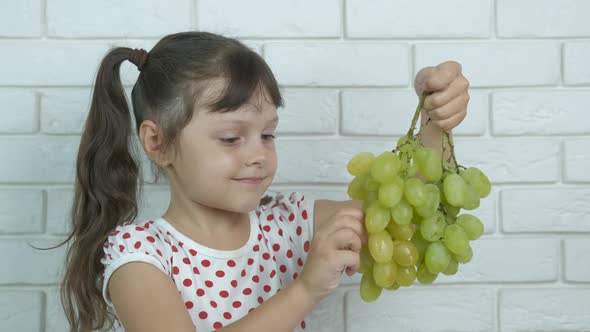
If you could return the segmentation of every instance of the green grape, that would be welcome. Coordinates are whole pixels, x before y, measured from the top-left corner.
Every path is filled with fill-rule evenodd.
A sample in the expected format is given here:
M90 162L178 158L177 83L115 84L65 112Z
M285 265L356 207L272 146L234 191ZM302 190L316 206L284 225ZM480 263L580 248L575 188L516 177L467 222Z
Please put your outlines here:
M368 152L361 152L352 158L347 165L347 169L350 174L354 176L358 176L368 172L375 157L372 153Z
M416 275L418 281L422 284L429 285L427 284L432 284L435 280L437 278L438 274L433 274L428 271L424 262L423 262L419 264Z
M433 215L422 220L420 227L420 233L423 239L430 242L434 242L440 240L441 237L443 237L445 231L446 225L444 218L444 216L440 211L436 211Z
M410 224L413 216L413 209L409 202L404 198L402 198L397 205L391 208L391 213L394 223L401 225L405 225Z
M473 254L473 252L471 246L468 246L468 248L466 252L460 255L452 255L453 259L457 261L459 263L465 264L472 260Z
M423 261L426 250L430 243L430 242L424 239L421 235L420 231L417 231L411 240L417 249L419 254L418 261L419 262Z
M451 259L447 267L442 273L446 275L453 275L457 273L458 269L458 263L456 260L452 259Z
M383 263L375 263L373 267L373 274L375 283L379 286L383 288L390 287L396 281L397 267L396 263L392 261L390 261Z
M399 203L402 197L403 193L403 184L402 180L398 178L399 180L387 183L381 185L378 191L378 198L382 206L389 208L393 207Z
M488 196L491 190L491 184L488 178L482 171L475 167L470 167L466 169L461 173L462 178L469 184L473 185L476 189L480 198L484 198Z
M382 206L379 201L374 201L368 208L366 212L365 219L365 225L366 229L369 234L373 234L384 230L390 221L391 217L390 210Z
M443 184L444 194L446 199L450 205L457 207L462 207L465 201L465 190L466 184L464 180L459 175L455 174L451 174L446 177Z
M402 286L410 286L415 281L416 277L416 270L414 266L398 266L397 273L397 283Z
M412 242L408 241L395 241L394 244L393 256L393 260L399 265L404 266L411 266L415 265L418 260L419 255L418 250Z
M452 206L453 205L447 204L443 204L443 207L447 214L448 215L452 217L456 217L460 211L460 208Z
M401 163L398 156L392 152L386 151L379 155L374 161L372 165L370 170L372 177L380 183L385 183L393 181L399 171L401 167Z
M411 239L413 234L415 230L415 226L412 224L403 225L399 225L393 222L390 222L386 228L389 233L394 240L401 240L399 241L407 240Z
M361 249L359 256L360 256L360 263L359 272L361 273L365 273L368 271L372 271L374 263L374 260L371 255L368 248L367 244L362 244Z
M424 147L420 147L414 151L414 159L416 162L417 163L421 163L425 162L428 157L429 153L429 152L428 148Z
M457 255L464 254L468 249L469 245L469 241L466 233L460 225L456 224L451 224L453 225L448 225L445 229L443 237L443 242L450 252Z
M363 202L363 206L362 207L364 212L366 213L368 209L373 203L373 202L377 201L378 197L378 196L377 192L373 191L368 191L365 198Z
M421 205L425 204L426 200L426 192L424 188L424 183L420 179L416 178L408 178L405 183L404 193L405 197L410 204L415 207L421 206Z
M425 203L421 206L416 207L416 211L420 216L424 217L428 217L433 215L437 210L440 204L440 192L437 186L433 184L427 184L423 187L426 193L426 199Z
M393 282L395 283L391 286L386 288L388 290L392 291L396 290L400 288L400 286L397 282Z
M352 199L359 200L363 200L366 198L367 192L365 188L364 190L364 179L360 177L355 177L350 183L348 187L348 192L347 190L348 196Z
M387 231L383 231L373 234L369 234L368 243L369 250L375 262L380 263L384 263L391 260L393 255L393 241L391 237Z
M363 301L367 302L372 302L379 298L382 292L382 288L378 286L375 282L371 271L363 274L361 279L360 286L360 295Z
M424 261L430 273L436 274L444 271L447 267L451 259L451 254L444 244L441 241L431 242L426 251Z
M463 205L463 209L468 210L473 210L479 207L480 205L480 198L478 193L474 186L473 186L469 184L466 185L465 194L465 201Z
M442 176L442 166L440 157L437 152L429 148L421 147L423 148L419 148L416 154L417 160L416 158L418 170L423 177L425 179L430 182L436 182L440 180Z
M476 240L482 235L484 231L484 227L482 223L476 216L469 214L463 214L458 216L454 223L461 226L467 235L469 240Z
M364 174L360 176L362 176L364 181L363 183L363 187L368 191L377 191L379 188L380 183L369 174Z

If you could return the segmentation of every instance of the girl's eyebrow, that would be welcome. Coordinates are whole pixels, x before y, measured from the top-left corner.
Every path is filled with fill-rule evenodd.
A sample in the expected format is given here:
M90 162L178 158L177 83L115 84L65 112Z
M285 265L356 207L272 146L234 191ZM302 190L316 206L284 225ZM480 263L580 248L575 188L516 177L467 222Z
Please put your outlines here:
M238 119L230 119L232 120L227 120L223 122L226 123L246 123L246 124L250 122L250 121ZM279 120L278 116L275 116L274 118L267 122L270 124L278 123L279 121Z

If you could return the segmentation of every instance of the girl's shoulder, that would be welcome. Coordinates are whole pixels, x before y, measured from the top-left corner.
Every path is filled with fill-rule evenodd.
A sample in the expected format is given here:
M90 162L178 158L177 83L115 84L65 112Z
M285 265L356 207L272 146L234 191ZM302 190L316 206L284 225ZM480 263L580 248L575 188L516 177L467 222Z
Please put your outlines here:
M114 259L119 256L131 253L140 253L148 255L152 255L158 258L166 257L169 248L171 244L170 238L171 234L157 222L159 219L152 219L142 220L136 219L136 220L119 225L109 233L103 245L105 254L109 258Z

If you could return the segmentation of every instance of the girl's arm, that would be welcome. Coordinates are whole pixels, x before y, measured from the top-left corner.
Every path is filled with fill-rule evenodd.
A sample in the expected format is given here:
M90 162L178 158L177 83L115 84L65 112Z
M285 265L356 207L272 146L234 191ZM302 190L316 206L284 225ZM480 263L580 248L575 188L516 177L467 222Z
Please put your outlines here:
M192 332L196 331L195 327L177 290L171 279L155 267L145 263L138 262L125 264L114 272L108 285L111 298L124 329L128 332L172 331L177 332ZM219 330L228 332L237 331L282 332L292 332L312 309L318 304L297 279L292 284L280 291L241 319Z

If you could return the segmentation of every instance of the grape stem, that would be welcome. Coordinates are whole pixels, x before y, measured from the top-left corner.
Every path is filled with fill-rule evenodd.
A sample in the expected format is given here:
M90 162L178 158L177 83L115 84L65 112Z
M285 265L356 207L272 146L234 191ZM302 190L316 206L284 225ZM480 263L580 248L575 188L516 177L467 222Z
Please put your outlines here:
M446 170L452 171L453 172L459 174L459 169L461 168L465 169L465 167L459 164L458 163L455 156L454 145L451 141L448 131L444 131L444 133L442 143L442 154L444 157L447 144L447 142L450 149L450 156L447 161L449 163L453 162L454 166L450 169L446 168L444 164L443 163L443 168Z

